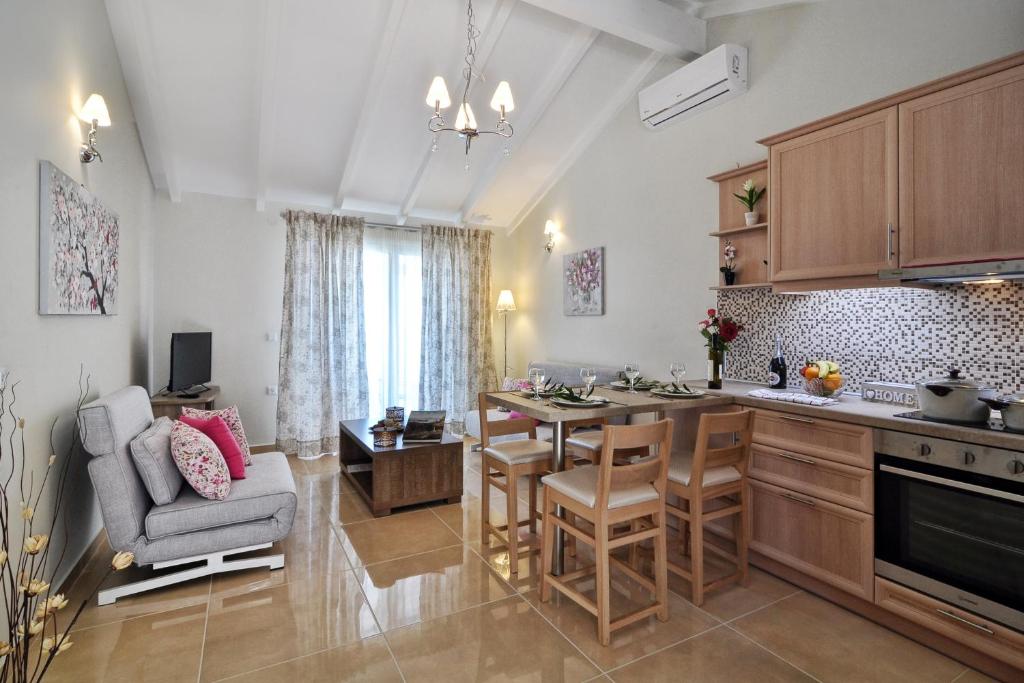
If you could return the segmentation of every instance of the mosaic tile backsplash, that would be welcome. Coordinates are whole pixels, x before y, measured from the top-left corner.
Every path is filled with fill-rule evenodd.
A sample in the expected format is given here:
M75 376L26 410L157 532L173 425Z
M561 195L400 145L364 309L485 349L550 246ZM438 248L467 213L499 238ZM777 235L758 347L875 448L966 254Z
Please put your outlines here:
M1024 391L1024 283L947 286L935 289L887 288L826 291L803 296L775 295L766 290L735 290L718 292L718 308L747 327L727 355L725 374L730 379L766 382L776 334L781 334L792 388L801 386L798 371L805 360L830 359L840 364L849 389L859 391L861 381L870 380L908 383L945 374L945 368L955 364L968 377L1007 393Z

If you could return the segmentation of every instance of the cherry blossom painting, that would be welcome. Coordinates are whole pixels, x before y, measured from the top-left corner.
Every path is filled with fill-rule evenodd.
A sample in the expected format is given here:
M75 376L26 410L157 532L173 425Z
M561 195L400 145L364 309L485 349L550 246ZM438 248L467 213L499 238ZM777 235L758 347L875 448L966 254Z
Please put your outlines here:
M604 315L603 283L604 247L598 247L563 256L564 272L563 303L565 316Z
M83 186L48 161L40 163L40 261L39 314L83 314L106 315L116 314L118 294L119 220L117 215L106 207Z

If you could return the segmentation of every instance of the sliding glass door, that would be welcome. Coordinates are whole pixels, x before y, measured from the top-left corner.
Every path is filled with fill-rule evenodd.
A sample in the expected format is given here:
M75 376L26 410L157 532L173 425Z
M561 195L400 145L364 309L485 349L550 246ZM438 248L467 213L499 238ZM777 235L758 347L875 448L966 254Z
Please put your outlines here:
M422 284L421 273L421 239L418 231L385 228L367 227L364 238L364 307L369 406L369 417L374 420L383 418L386 406L404 406L407 412L418 408L421 337Z

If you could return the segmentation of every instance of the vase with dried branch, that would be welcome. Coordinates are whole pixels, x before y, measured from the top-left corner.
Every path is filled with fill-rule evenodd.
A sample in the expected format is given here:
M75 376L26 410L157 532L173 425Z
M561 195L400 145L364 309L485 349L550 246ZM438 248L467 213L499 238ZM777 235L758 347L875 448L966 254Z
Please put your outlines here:
M69 634L88 602L111 573L128 567L135 561L132 553L116 552L101 580L68 617L63 616L70 600L63 594L55 592L54 582L66 551L68 534L66 501L68 497L68 474L75 455L81 451L78 430L73 426L71 443L58 454L54 445L58 420L54 419L50 427L50 454L41 473L27 458L24 432L26 421L16 413L17 383L10 384L0 375L0 491L3 495L0 512L0 592L6 612L7 635L0 634L0 683L34 683L43 680L55 658L73 646ZM89 393L89 377L80 375L76 417ZM45 492L53 496L48 515L39 513ZM63 526L63 543L50 543L58 523Z

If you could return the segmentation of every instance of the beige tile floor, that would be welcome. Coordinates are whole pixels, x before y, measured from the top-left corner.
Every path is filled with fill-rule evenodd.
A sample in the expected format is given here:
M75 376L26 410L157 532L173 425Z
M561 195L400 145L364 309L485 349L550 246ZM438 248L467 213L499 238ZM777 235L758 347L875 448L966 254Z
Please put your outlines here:
M711 595L700 610L686 600L687 584L673 577L669 622L650 619L614 633L609 648L598 645L593 617L570 601L557 596L547 605L537 599L537 556L521 557L518 577L510 575L508 555L480 542L479 458L466 451L466 494L460 504L419 507L375 520L350 486L340 480L337 460L291 461L299 493L299 511L291 535L269 552L285 552L286 568L272 572L262 569L205 579L102 607L90 604L72 634L73 648L57 658L50 681L375 681L756 681L925 681L971 683L990 680L955 661L755 569L748 587L736 586ZM615 576L613 610L627 611L648 596L626 577ZM85 572L69 592L79 599L97 582L105 557ZM503 523L506 500L497 491L492 494L493 517ZM135 569L112 580L131 581L146 572ZM577 587L585 593L594 589L585 579ZM520 515L526 516L527 502L519 501ZM524 529L524 541L536 542Z

